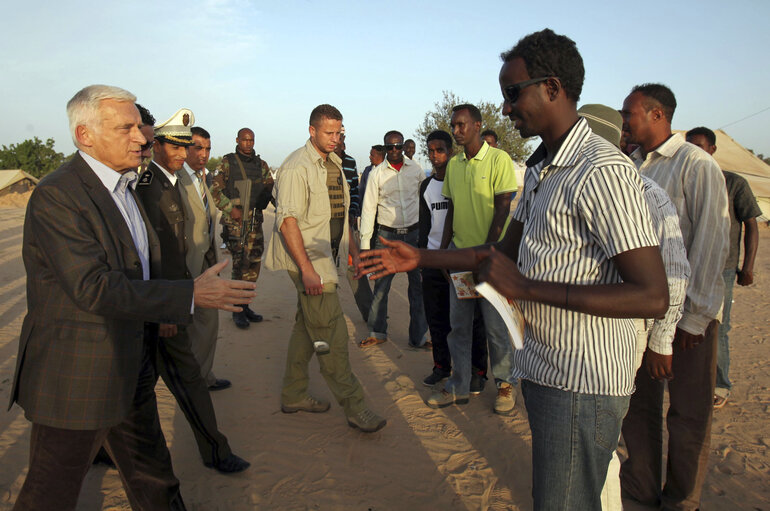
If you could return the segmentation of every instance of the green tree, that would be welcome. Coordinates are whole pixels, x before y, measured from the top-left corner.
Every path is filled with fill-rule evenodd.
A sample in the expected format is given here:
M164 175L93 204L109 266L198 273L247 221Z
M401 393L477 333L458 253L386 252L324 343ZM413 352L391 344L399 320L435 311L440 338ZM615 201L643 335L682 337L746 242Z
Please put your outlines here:
M206 169L210 172L213 172L221 162L222 161L222 157L211 157L208 161L206 165Z
M54 150L54 138L48 138L44 144L37 136L32 139L28 139L18 144L12 144L8 146L3 145L0 151L0 169L21 169L33 176L39 178L55 169L65 161L65 155Z
M512 122L501 115L501 105L486 101L478 101L475 105L481 112L483 121L481 130L492 129L498 134L498 147L509 154L516 162L524 162L531 152L527 140L522 138L514 127ZM422 154L427 158L427 148L424 141L431 132L439 129L451 133L450 121L453 107L460 104L470 103L460 98L450 91L443 91L443 97L441 101L434 104L434 109L426 113L423 122L415 131L415 137L422 148Z

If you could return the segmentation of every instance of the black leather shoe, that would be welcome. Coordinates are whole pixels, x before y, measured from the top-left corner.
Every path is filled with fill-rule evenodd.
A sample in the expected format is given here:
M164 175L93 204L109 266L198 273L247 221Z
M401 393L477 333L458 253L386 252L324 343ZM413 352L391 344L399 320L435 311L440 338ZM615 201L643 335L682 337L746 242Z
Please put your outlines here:
M216 469L219 473L228 474L240 472L246 469L250 466L250 463L236 455L231 453L229 456L215 464L206 462L203 464L207 467Z
M471 376L470 383L470 394L475 395L482 393L485 387L486 378L487 377L474 371Z
M226 379L216 379L214 384L208 386L208 391L216 391L223 390L228 388L232 385L230 381Z
M243 307L243 312L247 320L251 322L257 323L263 321L263 316L254 312L247 305Z
M233 320L236 326L241 329L247 329L250 324L244 312L233 312Z

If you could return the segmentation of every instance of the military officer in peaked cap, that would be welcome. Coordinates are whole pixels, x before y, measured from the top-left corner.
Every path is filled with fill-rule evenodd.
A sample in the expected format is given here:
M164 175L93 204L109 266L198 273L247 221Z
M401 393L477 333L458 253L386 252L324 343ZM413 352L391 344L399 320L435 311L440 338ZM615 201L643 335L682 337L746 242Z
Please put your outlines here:
M186 147L192 144L191 127L194 123L194 114L188 109L182 108L169 119L156 125L154 129L154 159L140 178L137 187L137 192L146 210L150 223L157 233L161 247L161 272L163 278L171 280L191 278L186 262L185 223L182 194L187 192L178 183L177 172L182 169L187 156ZM207 385L202 377L199 363L194 357L189 337L183 325L161 324L156 361L158 372L176 399L192 429L205 465L224 473L241 472L251 464L232 453L226 438L218 429L214 410Z

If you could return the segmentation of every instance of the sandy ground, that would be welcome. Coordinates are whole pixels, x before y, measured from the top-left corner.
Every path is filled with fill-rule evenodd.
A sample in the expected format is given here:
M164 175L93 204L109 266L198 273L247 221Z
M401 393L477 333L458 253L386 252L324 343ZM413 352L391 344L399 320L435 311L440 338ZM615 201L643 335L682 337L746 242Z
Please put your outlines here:
M348 427L341 410L335 403L327 414L281 414L279 396L287 342L297 304L292 285L284 272L264 272L259 281L259 294L252 308L265 316L265 321L243 332L235 328L227 313L222 313L215 371L218 376L233 380L233 388L212 394L221 429L228 437L235 453L251 461L253 467L238 475L224 476L202 466L189 426L162 382L158 386L159 412L188 509L193 510L531 510L530 435L520 395L515 416L504 418L491 413L495 392L491 386L465 406L432 411L422 403L430 392L420 381L433 367L430 353L407 350L406 276L397 276L390 297L390 342L362 352L354 343L366 335L366 328L355 306L348 284L343 281L340 294L349 327L351 363L366 391L371 408L388 418L388 426L378 433L366 435ZM770 230L762 226L756 284L749 288L736 288L732 337L734 391L726 407L715 414L709 472L703 496L703 509L770 509L770 430L767 419L770 408L770 362L766 356L770 327L766 316L770 308ZM25 310L25 275L21 257L23 209L1 209L0 220L0 401L7 402L16 359L18 335ZM30 427L18 405L0 416L0 511L11 509L26 474ZM79 510L129 510L117 472L99 466L90 471L81 494ZM331 397L313 361L311 369L311 390L321 397ZM265 231L270 232L273 217L267 216Z

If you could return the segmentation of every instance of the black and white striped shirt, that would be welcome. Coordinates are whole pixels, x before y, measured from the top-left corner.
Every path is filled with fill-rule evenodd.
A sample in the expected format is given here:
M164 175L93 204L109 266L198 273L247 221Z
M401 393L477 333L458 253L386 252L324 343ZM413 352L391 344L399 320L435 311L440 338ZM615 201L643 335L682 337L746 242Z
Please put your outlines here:
M527 163L523 194L513 217L524 224L518 266L523 275L536 280L584 285L619 283L621 279L611 258L621 253L638 248L657 245L640 178L632 164L612 145L591 131L585 119L581 118L573 127L550 163L546 164L545 146L541 145ZM580 393L619 396L632 394L635 369L635 330L633 320L599 317L529 301L520 301L527 322L524 349L515 351L515 375L542 385Z

